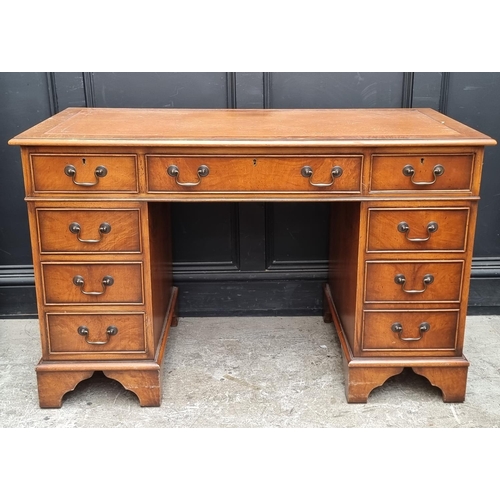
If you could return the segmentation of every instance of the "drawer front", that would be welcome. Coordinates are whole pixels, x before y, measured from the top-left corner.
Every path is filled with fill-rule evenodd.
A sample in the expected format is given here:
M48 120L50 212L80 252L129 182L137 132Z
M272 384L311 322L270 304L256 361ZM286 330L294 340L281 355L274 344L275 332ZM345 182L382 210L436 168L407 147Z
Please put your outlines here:
M105 263L76 263L72 264L52 263L42 263L42 272L44 287L45 303L49 305L60 304L143 304L142 269L142 263L125 263L121 264Z
M467 155L373 155L372 160L371 191L396 190L467 190L471 190L474 155Z
M458 316L459 312L455 310L449 311L433 311L429 310L409 311L386 311L380 312L364 311L364 328L362 344L363 351L379 350L394 351L410 351L443 350L454 351L456 347Z
M365 302L460 302L464 261L450 262L439 262L427 261L411 262L398 261L394 262L366 262Z
M131 210L96 210L90 209L74 210L37 208L36 214L39 236L40 253L44 254L51 253L86 253L90 252L109 253L137 253L141 252L140 240L139 209Z
M137 173L137 159L135 155L67 155L45 154L31 154L30 158L33 177L34 192L138 192Z
M144 321L144 314L73 314L69 313L63 314L47 313L48 346L50 354L67 353L73 353L136 352L143 353L146 348Z
M388 209L370 208L368 216L367 252L404 251L465 251L470 208Z
M173 157L151 155L146 158L147 166L148 192L181 192L262 191L321 192L360 192L362 156L305 157Z

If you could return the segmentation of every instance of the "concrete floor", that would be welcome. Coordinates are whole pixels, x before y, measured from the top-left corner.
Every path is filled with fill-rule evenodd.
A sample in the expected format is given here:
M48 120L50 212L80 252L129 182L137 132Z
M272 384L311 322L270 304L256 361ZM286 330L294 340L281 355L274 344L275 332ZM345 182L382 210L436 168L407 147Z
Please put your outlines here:
M372 392L366 404L347 404L345 400L340 346L332 325L324 324L321 317L212 318L181 318L178 327L171 330L164 365L164 389L162 406L157 408L141 408L135 395L100 373L81 383L64 397L62 409L42 409L38 407L35 367L40 357L38 320L0 320L0 428L108 428L112 427L135 428L277 427L370 428L500 428L500 316L469 316L467 322L466 339L464 351L470 363L466 402L459 404L443 403L440 390L431 386L427 380L406 370Z

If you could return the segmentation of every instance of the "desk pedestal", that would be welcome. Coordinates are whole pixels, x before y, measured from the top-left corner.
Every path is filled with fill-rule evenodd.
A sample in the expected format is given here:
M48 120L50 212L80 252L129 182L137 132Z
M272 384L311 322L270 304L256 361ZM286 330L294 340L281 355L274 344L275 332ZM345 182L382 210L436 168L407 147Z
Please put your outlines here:
M366 358L354 357L343 329L331 295L329 285L324 285L325 303L324 321L328 323L333 322L341 344L345 384L345 390L347 402L352 403L366 403L370 392L377 387L383 385L385 381L391 377L399 374L407 367L412 368L414 372L427 378L432 385L441 389L444 402L456 403L463 402L465 398L468 367L469 363L465 357L449 358L444 359L434 358L425 359L419 358Z
M178 290L175 286L172 292L171 299L165 319L163 331L154 360L124 361L97 361L53 362L41 360L36 369L38 386L39 402L41 408L61 408L63 396L68 392L74 390L78 383L91 377L95 371L102 371L105 376L121 383L125 389L129 390L138 396L140 405L146 407L156 407L161 405L162 395L162 365L170 327L178 325L176 313Z

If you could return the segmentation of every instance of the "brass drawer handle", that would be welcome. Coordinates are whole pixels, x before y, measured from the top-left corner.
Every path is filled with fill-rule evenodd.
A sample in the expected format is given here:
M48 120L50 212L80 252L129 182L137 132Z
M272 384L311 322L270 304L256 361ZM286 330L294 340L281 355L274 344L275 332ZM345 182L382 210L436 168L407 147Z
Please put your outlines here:
M410 229L409 224L403 221L398 224L397 228L399 232L404 233L407 240L411 242L425 242L429 240L432 234L438 230L438 226L437 222L432 221L427 224L427 230L428 236L425 238L409 238L408 236Z
M181 182L178 180L179 172L179 168L175 165L170 165L167 169L167 174L170 176L175 178L176 183L180 186L187 187L191 187L199 185L201 182L203 177L209 176L209 170L208 166L204 165L200 166L197 171L198 181L196 182Z
M418 290L409 290L405 289L406 279L403 274L397 274L394 279L395 283L402 286L401 287L405 293L412 294L422 293L426 291L428 285L432 284L434 280L434 276L431 274L426 274L423 278L424 289Z
M75 275L73 279L73 285L80 287L81 294L88 295L96 296L103 295L106 291L108 287L113 285L114 281L113 277L108 275L103 277L101 283L103 288L102 291L85 291L83 288L85 284L85 281L83 277L79 275Z
M104 178L107 174L107 169L103 166L99 166L95 168L94 175L97 181L93 182L80 182L76 181L76 176L77 172L76 168L72 165L67 165L64 169L64 173L68 176L72 178L72 182L77 186L90 187L97 185L99 181L99 178Z
M89 341L87 337L89 333L89 328L85 326L79 326L77 330L78 334L85 337L85 340L88 344L93 345L104 345L108 343L110 339L110 337L116 335L118 332L118 328L115 326L109 326L106 331L107 336L107 340L105 341Z
M426 322L422 322L419 326L420 337L402 337L403 331L403 326L399 323L395 323L391 326L391 330L395 333L397 333L400 340L405 341L418 341L422 339L424 334L430 330L430 325Z
M318 187L328 187L333 185L336 178L340 177L343 173L342 167L338 166L334 166L331 171L332 182L328 183L313 183L312 181L313 173L313 169L309 166L304 166L301 170L301 175L304 177L309 178L309 182L311 186Z
M80 238L81 227L78 222L72 222L69 226L69 231L72 233L77 235L77 239L81 242L86 243L98 243L102 241L102 237L99 239L84 239ZM98 230L101 235L109 234L111 230L111 226L108 222L104 222L100 225Z
M411 181L414 185L421 186L430 185L434 184L439 176L443 175L444 171L444 167L440 164L436 164L433 169L433 173L434 179L431 181L415 181L414 178L415 174L415 170L412 165L406 165L402 171L404 176L411 177Z

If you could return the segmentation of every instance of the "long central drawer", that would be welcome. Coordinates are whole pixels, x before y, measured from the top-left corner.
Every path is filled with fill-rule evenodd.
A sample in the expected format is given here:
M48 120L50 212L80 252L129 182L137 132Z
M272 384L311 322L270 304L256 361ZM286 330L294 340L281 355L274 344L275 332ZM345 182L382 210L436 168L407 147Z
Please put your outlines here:
M354 192L360 192L362 155L315 156L306 157L176 157L157 155L146 155L148 192L188 192L192 191L211 192L251 191Z

